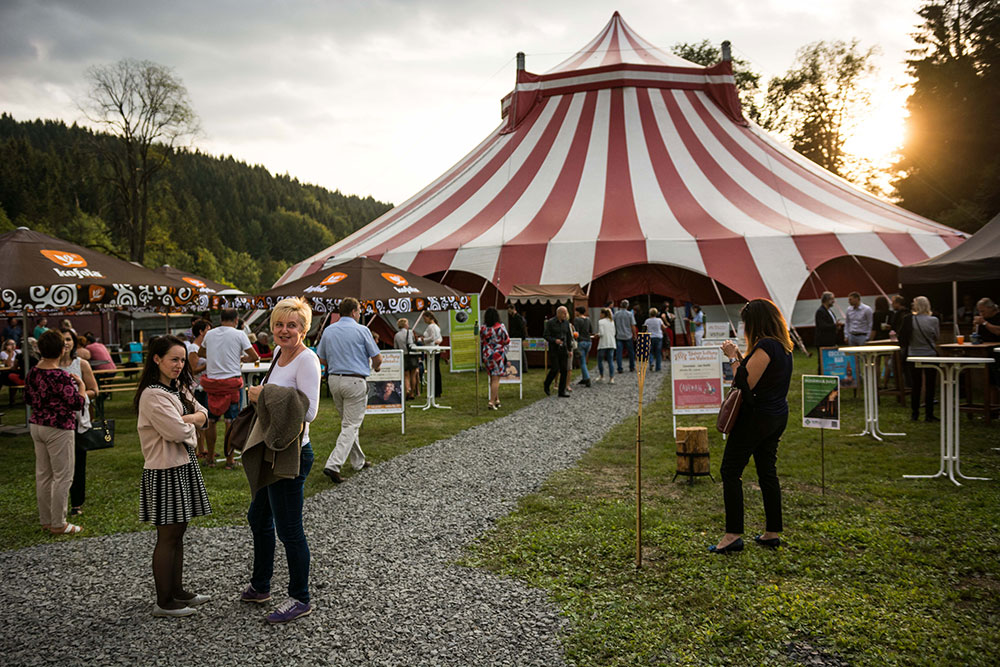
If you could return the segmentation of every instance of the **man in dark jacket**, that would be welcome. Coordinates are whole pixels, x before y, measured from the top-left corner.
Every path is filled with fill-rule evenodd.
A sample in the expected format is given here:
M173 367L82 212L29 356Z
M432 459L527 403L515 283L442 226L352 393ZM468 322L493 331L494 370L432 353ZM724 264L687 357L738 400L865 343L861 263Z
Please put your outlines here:
M832 292L827 291L822 294L820 307L816 310L815 319L814 342L817 347L817 359L818 373L822 374L821 348L838 346L838 325L836 316L833 312L835 298Z
M556 312L556 316L546 321L544 327L543 336L549 344L549 361L550 369L545 379L543 387L546 394L549 395L552 382L558 372L559 378L559 389L558 396L563 397L570 397L567 388L568 364L568 356L567 351L570 347L572 341L568 319L569 315L567 307L560 306Z
M508 325L507 329L510 339L522 339L522 372L527 372L528 368L527 359L527 355L523 347L523 340L528 337L525 318L517 310L515 304L511 303L507 307L508 317Z

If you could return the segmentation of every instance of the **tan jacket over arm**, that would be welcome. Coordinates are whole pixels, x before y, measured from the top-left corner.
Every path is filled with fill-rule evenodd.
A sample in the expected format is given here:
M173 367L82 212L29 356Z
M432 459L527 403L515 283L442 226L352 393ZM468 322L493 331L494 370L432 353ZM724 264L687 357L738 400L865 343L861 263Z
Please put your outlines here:
M167 469L187 464L190 460L187 448L196 446L196 426L183 421L183 407L179 399L164 390L153 387L147 387L140 397L137 427L142 451L145 461L144 468L153 469ZM196 410L206 412L200 404L195 403Z

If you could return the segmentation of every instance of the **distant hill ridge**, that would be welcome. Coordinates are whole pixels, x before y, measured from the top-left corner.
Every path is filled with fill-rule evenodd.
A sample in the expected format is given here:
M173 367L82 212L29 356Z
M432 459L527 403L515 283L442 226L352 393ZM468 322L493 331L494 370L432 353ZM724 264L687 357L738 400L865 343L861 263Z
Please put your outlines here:
M159 177L150 200L150 228L144 263L152 268L165 263L251 292L269 288L291 263L297 262L355 231L392 208L391 204L302 183L286 175L273 175L262 166L251 166L230 156L218 158L195 151L176 151ZM86 128L48 120L18 121L6 113L0 115L0 233L21 225L89 247L100 249L127 259L127 248L118 225L124 216L93 149L93 142L111 140Z

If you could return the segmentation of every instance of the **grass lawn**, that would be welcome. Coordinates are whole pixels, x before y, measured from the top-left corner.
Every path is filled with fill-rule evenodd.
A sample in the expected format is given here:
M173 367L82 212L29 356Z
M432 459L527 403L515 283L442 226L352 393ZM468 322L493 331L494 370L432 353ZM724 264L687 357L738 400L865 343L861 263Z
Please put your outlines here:
M634 417L611 431L575 468L556 474L470 550L463 563L514 577L548 591L573 624L565 643L570 662L580 665L711 665L806 664L811 651L857 665L996 665L1000 620L1000 458L1000 428L962 416L961 433L963 472L995 481L970 481L960 488L945 480L903 480L902 474L928 474L937 470L939 425L909 422L909 411L890 398L881 400L883 430L909 433L883 443L847 435L861 430L863 403L848 390L842 403L844 429L825 433L826 495L820 493L820 431L801 427L799 374L814 372L815 362L797 354L789 425L779 449L778 471L782 481L786 547L773 552L749 544L743 553L718 557L705 552L723 533L722 485L703 478L672 483L676 457L671 423L669 382L643 416L644 568L635 571ZM744 476L748 539L762 530L763 512L752 461ZM712 469L717 481L724 444L710 417L683 417L678 424L709 427Z
M480 375L480 416L475 415L475 375L471 373L445 374L442 404L452 406L451 410L421 410L406 408L406 435L400 434L400 415L367 415L361 431L361 444L367 456L375 464L511 412L542 397L543 372L538 368L525 376L524 399L519 401L516 384L501 386L502 409L493 412L486 408L487 376ZM143 463L131 405L131 396L117 394L107 404L107 417L116 419L116 445L111 449L95 451L88 454L87 498L83 515L70 519L84 527L84 536L90 536L151 529L150 525L138 522L139 485ZM30 435L16 437L0 436L0 543L3 549L13 549L46 542L78 538L50 536L39 528L35 493L34 452ZM202 468L214 514L194 521L197 526L244 525L250 498L247 480L242 470L226 471L220 466L214 469ZM317 460L306 484L306 497L333 486L320 471L335 443L340 424L339 416L325 390L321 394L321 408L309 431ZM17 422L21 414L18 409L6 410L5 423ZM220 424L217 451L221 452L223 428ZM348 463L342 472L348 476L354 474ZM422 404L425 399L422 395L416 403Z

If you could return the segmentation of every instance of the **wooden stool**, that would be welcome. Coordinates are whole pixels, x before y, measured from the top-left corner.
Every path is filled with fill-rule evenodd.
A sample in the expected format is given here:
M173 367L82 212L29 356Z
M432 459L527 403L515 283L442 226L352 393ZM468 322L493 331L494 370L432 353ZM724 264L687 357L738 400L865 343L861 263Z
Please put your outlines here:
M710 469L709 449L707 428L703 427L682 427L677 429L676 437L677 453L676 473L672 481L675 481L678 475L689 476L689 483L693 485L694 477L703 476L710 476L714 482Z

